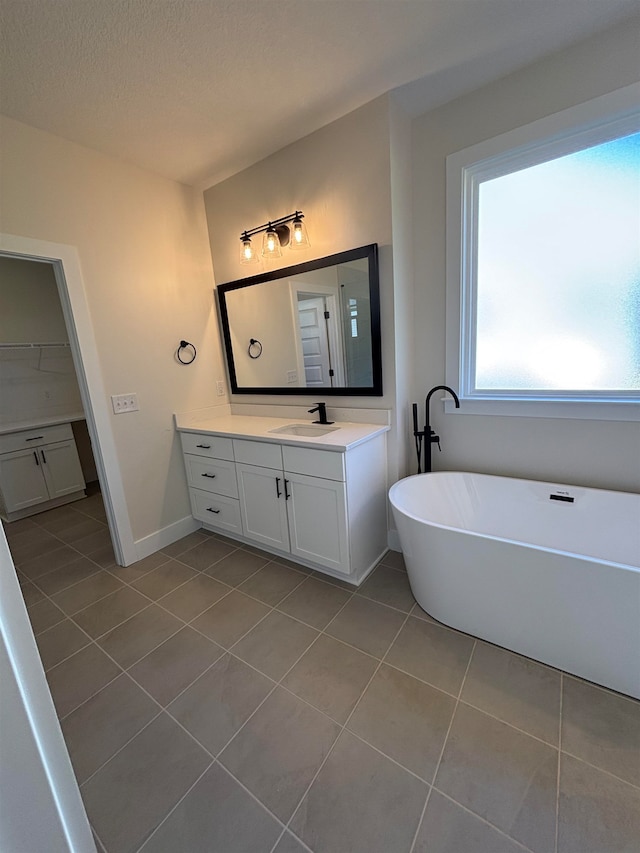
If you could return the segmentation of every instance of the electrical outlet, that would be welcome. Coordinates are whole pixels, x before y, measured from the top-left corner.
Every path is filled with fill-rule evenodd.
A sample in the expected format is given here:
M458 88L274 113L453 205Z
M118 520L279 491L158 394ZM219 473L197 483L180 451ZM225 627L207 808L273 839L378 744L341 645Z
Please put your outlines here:
M286 376L287 374L287 383L290 384L297 383L298 378L296 370L288 370Z
M222 380L217 380L216 383L216 390L217 396L224 396L225 392L224 381Z
M112 395L111 398L113 410L115 414L137 411L139 410L137 394L133 393L128 394Z

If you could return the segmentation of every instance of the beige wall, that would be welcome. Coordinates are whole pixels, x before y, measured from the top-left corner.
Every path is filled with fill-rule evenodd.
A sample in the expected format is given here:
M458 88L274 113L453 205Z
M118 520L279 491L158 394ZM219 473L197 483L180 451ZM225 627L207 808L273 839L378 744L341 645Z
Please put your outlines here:
M392 410L393 427L389 437L389 477L392 482L403 474L404 437L397 432L396 334L394 300L394 260L392 250L390 132L390 99L383 96L206 191L205 200L216 284L292 265L371 243L379 243L383 356L383 397L330 397L329 404L366 408L387 408ZM283 252L282 258L247 267L239 263L239 236L242 231L297 210L303 210L312 246L307 251ZM290 404L292 397L237 396L239 402ZM295 401L310 405L317 399L314 392Z
M0 343L32 342L67 342L68 338L52 265L43 263L22 261L18 259L0 257Z
M2 120L1 188L2 202L0 231L31 238L73 245L78 250L107 395L137 391L141 411L113 417L113 429L134 538L139 539L191 514L179 446L173 429L172 413L224 402L224 398L214 397L215 379L225 377L216 321L212 308L212 273L202 198L196 191L7 118ZM198 347L198 358L190 367L179 365L173 356L181 338L191 341Z
M414 232L416 355L414 366L414 393L423 397L430 386L443 382L445 358L445 157L451 153L553 113L637 81L640 76L636 31L623 26L580 44L418 118L414 124ZM636 423L463 415L444 415L438 402L433 420L442 438L443 454L436 453L434 467L495 473L640 492L640 426Z

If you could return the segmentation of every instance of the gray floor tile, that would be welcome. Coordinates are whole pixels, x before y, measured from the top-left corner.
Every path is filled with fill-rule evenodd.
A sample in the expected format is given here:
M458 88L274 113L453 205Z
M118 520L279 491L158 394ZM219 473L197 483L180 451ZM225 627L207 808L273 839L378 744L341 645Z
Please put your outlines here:
M126 669L146 655L182 628L181 622L161 608L152 604L98 639L97 644L121 666Z
M25 604L28 607L44 599L44 593L33 583L25 579L20 582L21 590Z
M240 661L227 654L219 660L173 702L169 705L168 710L190 733L214 755L218 754L273 688L273 682Z
M462 700L554 745L558 745L560 709L560 687L561 677L559 672L527 658L486 643L478 642L475 648L461 695Z
M496 829L434 790L431 794L425 815L412 853L523 853L523 848Z
M300 697L342 724L345 722L377 667L378 661L360 652L329 637L322 634L283 680L283 685Z
M399 570L406 571L405 561L402 552L388 550L381 559L381 563Z
M407 613L413 608L415 600L411 591L406 574L388 566L379 564L356 592L358 594L395 608Z
M315 579L339 588L351 593L355 592L357 588L354 584L348 582L340 578L334 577L324 572L313 570L310 575Z
M411 610L411 615L415 617L423 620L432 622L436 624L442 624L428 613L416 602L412 611Z
M55 536L42 528L36 528L32 531L26 532L9 540L12 557L16 565L21 565L29 560L49 554L52 551L62 547L63 543Z
M82 648L89 644L90 640L80 628L67 618L37 636L36 640L43 666L47 670L56 665Z
M342 850L351 853L409 853L429 787L347 732L344 731L291 821L291 829L316 853L335 853Z
M640 838L640 789L632 786L563 753L561 762L558 831L558 853L638 853Z
M313 570L295 561L276 555L267 553L256 548L252 549L249 546L248 550L252 550L260 555L265 554L269 559L274 561L281 565L295 570L304 574L312 575Z
M237 783L221 766L215 764L203 775L158 830L143 846L140 853L211 853L216 850L222 853L269 853L282 828L280 824Z
M229 587L205 575L198 573L189 581L166 595L159 601L160 605L171 612L184 621L189 622L225 596L230 591Z
M110 534L107 528L98 532L93 533L75 541L73 547L83 555L90 556L98 552L102 552L104 548L111 548L112 544Z
M554 848L558 753L556 749L468 706L458 704L435 782L436 787L461 804L537 853L547 853Z
M48 550L38 556L23 560L16 559L16 564L24 576L31 580L35 580L51 571L58 569L79 558L78 551L59 542L59 546L53 550Z
M455 706L455 698L391 667L383 665L378 671L365 692L348 724L348 728L377 748L430 783L435 772Z
M82 520L82 515L78 513L72 505L67 505L48 510L35 516L38 525L44 529L54 533L67 529Z
M234 589L229 595L207 610L194 620L192 624L195 629L201 632L225 648L229 648L258 623L269 611L268 607Z
M278 605L279 610L316 628L321 631L335 616L351 597L351 593L311 577L308 578Z
M198 575L196 571L170 558L168 561L137 580L131 582L132 587L155 601Z
M155 719L82 786L82 796L90 820L108 850L120 853L133 853L205 770L210 762L209 757L168 715L162 714Z
M33 632L36 635L46 630L65 619L65 613L50 600L45 598L30 606L28 609L29 618Z
M113 574L126 583L132 583L168 561L170 557L162 551L158 551L126 567L117 566L113 570Z
M287 831L283 835L274 849L274 853L308 853L308 850L294 835Z
M130 675L164 707L187 687L224 653L220 647L189 627L185 627L176 634L168 639L136 663L129 671Z
M233 653L247 662L274 680L280 680L318 635L317 631L277 611L273 611L233 647Z
M210 537L204 537L203 541L198 544L184 553L175 556L177 559L198 571L202 571L210 567L213 563L217 562L233 551L233 547L219 541Z
M206 569L206 574L219 580L231 586L236 587L240 585L253 575L267 563L266 557L253 554L241 549L231 551L231 547L223 543L218 543L214 540L211 547L223 548L227 551L222 553L222 557Z
M63 734L79 784L84 782L159 713L160 709L127 675L122 674L70 714L62 722Z
M12 522L0 521L5 532L6 537L9 542L13 541L22 534L25 533L34 532L37 528L35 521L31 518L26 518Z
M599 688L579 680L566 677L564 683L562 718L562 749L567 752L640 787L640 702Z
M73 618L91 637L96 638L109 631L132 616L150 605L149 600L129 587L123 587L101 599L93 604L73 614Z
M61 540L67 544L71 544L82 539L91 534L105 531L106 527L103 523L78 513L76 519L75 523L55 533Z
M206 536L198 530L187 536L161 549L162 553L171 557L176 557L187 552L189 550L206 541Z
M95 566L95 572L90 576L57 593L52 595L52 599L67 615L72 615L110 594L124 588L124 584L110 573L102 570Z
M385 658L386 662L456 696L459 692L475 641L469 637L428 622L410 616Z
M367 653L379 658L384 656L406 617L398 611L359 596L354 596L330 623L325 629L325 632L338 639L350 644Z
M252 576L239 587L241 591L271 606L275 606L287 595L305 580L305 576L293 570L275 563L269 563Z
M100 569L93 563L85 557L78 555L78 559L75 560L63 567L40 577L37 581L38 586L47 596L52 596L96 574Z
M63 717L104 687L121 672L120 668L105 655L103 651L92 643L47 672L47 679L54 703L59 717Z
M340 730L336 724L281 688L277 688L219 756L219 761L232 772L235 777L253 793L275 814L285 822L289 819L337 737Z
M95 550L88 554L89 559L102 568L114 568L116 565L115 560L115 556L112 544L110 542L99 547Z

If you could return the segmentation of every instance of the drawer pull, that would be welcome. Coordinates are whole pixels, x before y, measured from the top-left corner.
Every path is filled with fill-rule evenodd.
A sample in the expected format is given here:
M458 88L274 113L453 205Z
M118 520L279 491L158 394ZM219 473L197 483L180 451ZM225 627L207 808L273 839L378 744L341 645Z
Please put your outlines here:
M211 445L207 445L199 444L195 447L202 449L210 449L211 447Z
M289 482L290 481L285 478L284 480L284 484L285 500L289 500L290 495L287 488Z
M207 511L211 512L215 514L219 514L221 510L219 509L207 508Z
M277 498L280 498L281 494L282 494L280 490L280 479L282 478L277 477L275 478L276 482L276 490Z
M33 437L25 439L26 442L37 440L42 440L43 438L43 436L35 436L37 437Z
M44 451L45 450L40 450L43 462L46 463L46 457Z
M34 450L33 454L35 458L36 463L39 467L40 464L36 450L35 452Z
M212 479L216 477L216 475L214 474L206 473L202 473L201 476L203 477Z

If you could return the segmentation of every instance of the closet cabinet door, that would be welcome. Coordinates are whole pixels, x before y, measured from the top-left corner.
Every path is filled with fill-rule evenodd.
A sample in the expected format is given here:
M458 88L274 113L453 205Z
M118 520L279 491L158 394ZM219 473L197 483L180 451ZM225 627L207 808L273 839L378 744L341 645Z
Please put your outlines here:
M289 497L287 503L291 548L292 554L345 574L350 573L349 548L345 483L294 473L285 472Z
M49 496L38 449L25 449L3 454L0 458L0 482L4 501L7 512L14 512L48 500Z
M42 464L42 468L47 484L50 498L56 498L79 491L84 490L85 484L74 439L54 444L50 444L38 449Z
M290 551L284 485L284 476L282 470L264 468L243 463L236 463L238 487L244 534L248 539L284 551Z

